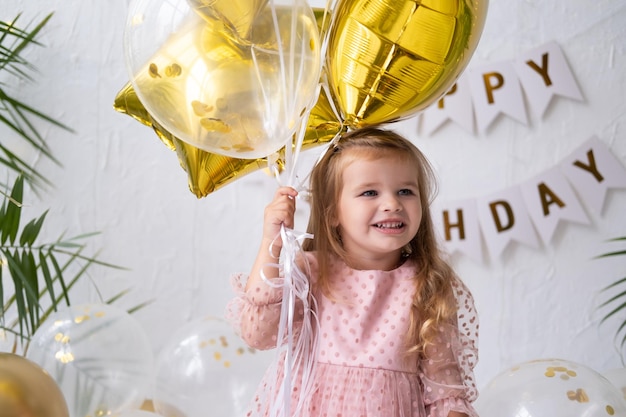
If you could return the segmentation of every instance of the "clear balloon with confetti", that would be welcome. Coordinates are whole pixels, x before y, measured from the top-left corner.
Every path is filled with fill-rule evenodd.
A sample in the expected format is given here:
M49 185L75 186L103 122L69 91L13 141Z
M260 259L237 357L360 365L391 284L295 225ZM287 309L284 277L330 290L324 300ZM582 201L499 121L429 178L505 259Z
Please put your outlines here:
M124 40L126 61L132 84L139 99L153 119L171 134L199 149L236 158L254 159L270 155L289 143L299 132L317 98L321 64L321 44L317 23L312 8L304 0L136 0L130 6Z
M560 359L539 359L520 364L504 371L491 380L489 384L483 388L475 405L476 409L481 417L557 417L590 416L598 417L607 416L626 416L626 404L620 392L612 383L599 373L588 367L574 362Z
M26 357L46 370L58 384L66 399L71 417L98 416L110 415L121 410L139 406L149 394L153 380L154 359L151 345L145 332L137 320L124 310L107 304L83 304L66 308L51 315L33 335L27 352Z
M173 334L160 352L157 359L155 392L153 401L156 412L171 417L201 417L209 415L228 417L243 416L262 376L275 354L271 352L262 352L249 348L240 338L226 321L216 317L208 317L192 321Z

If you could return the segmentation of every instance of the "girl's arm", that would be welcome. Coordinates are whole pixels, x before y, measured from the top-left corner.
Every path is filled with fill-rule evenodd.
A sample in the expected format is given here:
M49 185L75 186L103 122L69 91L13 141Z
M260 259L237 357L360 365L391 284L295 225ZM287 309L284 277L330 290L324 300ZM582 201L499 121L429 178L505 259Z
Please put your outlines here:
M250 273L248 281L246 285L246 290L262 281L262 274L269 279L278 277L278 268L267 265L277 264L279 259L282 243L280 236L281 225L283 225L288 228L293 228L294 222L294 216L296 207L295 202L295 198L299 193L291 187L280 187L276 192L273 201L265 208L262 240L257 256Z
M420 375L424 390L424 400L427 405L427 414L432 417L478 417L472 405L476 395L473 386L466 385L469 381L462 368L461 362L465 361L456 323L444 323L439 328L438 334L431 343L425 349L425 358L420 361Z
M255 261L249 275L242 294L232 303L234 316L239 323L240 336L251 346L257 349L268 349L276 347L280 342L277 338L280 319L283 289L279 287L275 288L263 279L270 280L279 276L279 270L277 266L282 246L280 235L281 225L293 229L295 208L295 198L298 192L290 187L282 187L277 190L273 200L265 209L262 241ZM296 319L302 319L301 313L298 309Z

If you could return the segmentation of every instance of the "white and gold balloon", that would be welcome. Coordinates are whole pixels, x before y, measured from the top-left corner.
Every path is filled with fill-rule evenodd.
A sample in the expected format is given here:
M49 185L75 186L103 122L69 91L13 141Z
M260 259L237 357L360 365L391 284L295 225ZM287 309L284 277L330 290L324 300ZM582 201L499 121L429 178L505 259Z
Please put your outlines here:
M237 13L237 1L210 2L210 7L202 1L170 1L138 0L131 7L125 38L127 62L134 90L152 117L164 128L180 139L200 149L238 158L260 158L278 151L298 133L302 120L315 103L321 67L321 47L314 13L304 0L286 8L278 2L246 2L246 13ZM233 24L227 16L240 18Z
M620 391L606 378L589 367L571 361L560 359L539 359L514 366L497 375L481 392L475 405L480 417L557 417L590 416L599 417L626 416L626 403Z
M154 360L151 346L145 333L137 321L125 311L107 304L83 304L60 310L50 316L33 335L26 355L27 359L39 365L55 380L63 394L70 412L70 417L101 416L109 415L127 409L138 408L150 393L154 377Z

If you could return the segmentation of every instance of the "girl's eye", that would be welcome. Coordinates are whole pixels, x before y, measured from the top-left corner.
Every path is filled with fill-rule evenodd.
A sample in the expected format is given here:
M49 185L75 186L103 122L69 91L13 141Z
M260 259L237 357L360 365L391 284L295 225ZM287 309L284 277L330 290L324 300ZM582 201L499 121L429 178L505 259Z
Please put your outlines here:
M414 194L412 190L408 189L403 189L398 192L399 195L407 196L405 195L412 195Z
M369 190L364 192L360 195L364 196L369 197L375 196L377 195L376 191L372 190Z

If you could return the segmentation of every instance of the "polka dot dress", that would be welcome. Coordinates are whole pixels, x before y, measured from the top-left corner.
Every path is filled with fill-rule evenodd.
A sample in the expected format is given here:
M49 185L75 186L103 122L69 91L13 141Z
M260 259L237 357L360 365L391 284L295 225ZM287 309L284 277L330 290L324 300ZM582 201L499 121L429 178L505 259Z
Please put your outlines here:
M408 331L410 310L415 288L415 266L411 261L392 271L371 271L353 270L337 259L331 267L334 280L332 298L316 293L319 327L317 361L311 393L298 417L447 417L451 409L477 417L471 403L477 396L472 370L476 362L475 344L478 326L471 296L459 280L454 286L459 312L459 326L442 327L435 344L428 349L429 360L419 362L417 356L406 354L405 336ZM276 346L276 329L280 312L281 292L262 283L243 294L241 281L235 284L241 294L229 306L230 315L243 338L253 347L264 349ZM249 416L269 416L268 391L273 389L276 372L268 372L254 399ZM312 274L311 281L315 280L315 260L311 255Z

